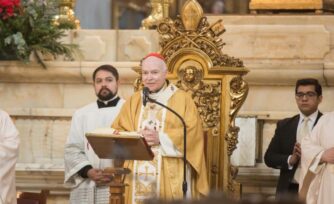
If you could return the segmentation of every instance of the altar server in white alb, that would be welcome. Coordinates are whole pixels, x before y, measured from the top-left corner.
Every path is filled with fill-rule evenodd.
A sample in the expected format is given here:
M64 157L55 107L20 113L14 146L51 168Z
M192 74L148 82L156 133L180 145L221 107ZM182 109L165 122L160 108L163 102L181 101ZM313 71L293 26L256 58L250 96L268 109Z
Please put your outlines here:
M301 198L306 200L306 204L327 204L334 203L334 112L332 112L324 115L319 121L310 135L302 140L302 147L301 168L302 182L300 186L300 191L299 193Z
M119 82L119 75L116 69L110 65L102 65L95 70L93 74L93 81L96 94L98 98L96 102L91 103L76 111L73 116L70 130L66 145L65 146L65 185L71 188L70 203L75 204L105 204L109 203L109 188L107 184L110 182L110 178L104 175L102 170L107 167L112 167L112 160L106 159L99 159L85 137L85 133L89 132L97 128L110 127L120 110L125 101L117 95Z
M0 109L0 168L0 204L16 204L16 198L15 175L15 167L18 155L19 141L18 132L16 128L11 119L7 113Z

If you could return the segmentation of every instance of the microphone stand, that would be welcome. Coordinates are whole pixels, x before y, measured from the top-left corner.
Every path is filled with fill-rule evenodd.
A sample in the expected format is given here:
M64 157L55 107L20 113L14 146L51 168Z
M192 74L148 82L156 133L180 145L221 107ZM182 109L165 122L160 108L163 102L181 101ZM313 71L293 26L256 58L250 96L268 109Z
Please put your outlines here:
M150 102L155 103L165 108L173 113L179 118L183 125L184 141L184 157L183 155L184 160L183 164L184 168L183 173L183 182L182 184L183 198L186 198L187 187L186 170L186 135L186 124L184 120L177 112L165 105L159 102L158 101L151 98L146 94L145 93L146 100Z

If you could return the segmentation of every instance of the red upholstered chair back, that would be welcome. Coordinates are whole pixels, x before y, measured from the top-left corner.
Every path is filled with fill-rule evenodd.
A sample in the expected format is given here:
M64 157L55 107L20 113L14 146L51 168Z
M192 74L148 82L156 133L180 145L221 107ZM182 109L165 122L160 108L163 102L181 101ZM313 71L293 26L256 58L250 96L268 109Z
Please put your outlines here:
M17 204L46 204L47 202L47 197L49 193L49 191L47 190L42 190L41 193L23 192L21 193L17 199Z

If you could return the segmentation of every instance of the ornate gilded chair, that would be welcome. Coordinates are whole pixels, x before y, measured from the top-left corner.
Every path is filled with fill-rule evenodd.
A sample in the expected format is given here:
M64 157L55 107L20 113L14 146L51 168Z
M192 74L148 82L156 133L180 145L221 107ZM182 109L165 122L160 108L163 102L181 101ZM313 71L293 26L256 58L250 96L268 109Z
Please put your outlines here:
M189 0L184 4L181 15L177 20L166 19L158 25L157 29L160 35L161 54L165 57L168 69L168 79L175 83L178 87L191 94L197 106L202 119L205 132L206 157L208 172L209 183L212 190L218 190L223 191L235 197L239 197L241 192L241 186L234 180L238 169L230 164L230 157L237 144L239 128L235 126L235 118L238 111L245 100L248 92L248 85L241 77L249 71L243 65L242 61L222 53L222 49L224 45L220 36L224 33L225 29L220 20L210 25L205 17L203 17L203 10L196 0ZM136 88L140 90L141 80L139 77L135 83ZM140 66L134 69L140 73Z

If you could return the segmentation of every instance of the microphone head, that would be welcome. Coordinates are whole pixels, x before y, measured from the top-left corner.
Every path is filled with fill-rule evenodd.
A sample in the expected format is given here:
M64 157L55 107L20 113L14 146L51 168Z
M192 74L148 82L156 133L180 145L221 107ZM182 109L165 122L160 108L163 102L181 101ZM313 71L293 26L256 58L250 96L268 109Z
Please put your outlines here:
M147 96L149 95L149 88L148 87L144 87L143 90L143 94Z
M149 90L147 87L143 87L143 104L145 107L148 100Z

